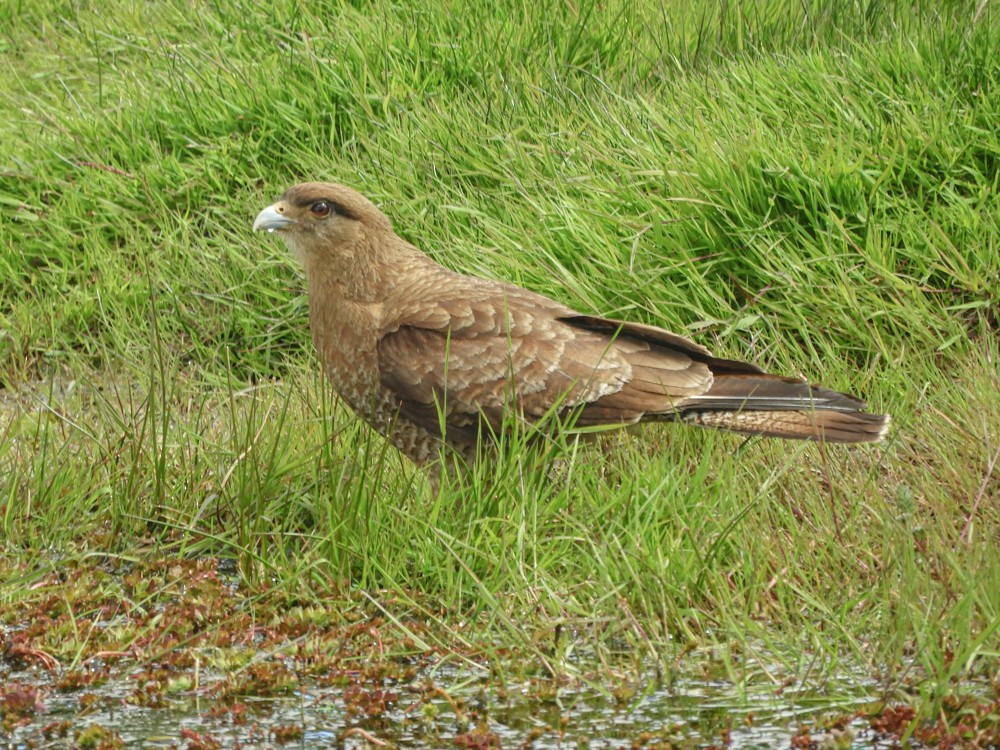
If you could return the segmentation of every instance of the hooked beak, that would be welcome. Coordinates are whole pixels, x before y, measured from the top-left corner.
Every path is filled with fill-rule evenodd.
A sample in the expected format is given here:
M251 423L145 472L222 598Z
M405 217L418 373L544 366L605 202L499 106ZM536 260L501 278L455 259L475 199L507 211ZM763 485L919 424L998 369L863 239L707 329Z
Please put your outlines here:
M257 216L253 224L253 230L265 230L272 232L282 229L295 221L281 213L277 207L280 204L274 204L263 209Z

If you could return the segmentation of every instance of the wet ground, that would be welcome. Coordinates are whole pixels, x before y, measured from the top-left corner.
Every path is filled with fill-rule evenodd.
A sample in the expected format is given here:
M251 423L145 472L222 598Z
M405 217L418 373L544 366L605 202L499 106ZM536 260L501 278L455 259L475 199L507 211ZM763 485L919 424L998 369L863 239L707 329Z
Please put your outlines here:
M269 747L652 748L889 748L913 731L913 746L991 747L1000 739L1000 702L984 688L979 697L951 707L944 723L913 722L915 712L871 678L805 668L814 678L797 680L762 648L749 654L745 645L721 658L694 649L658 670L624 645L595 647L589 633L569 628L534 634L532 641L513 646L479 642L458 616L415 601L361 595L319 603L264 589L249 596L215 561L172 561L85 568L43 574L21 571L22 579L5 585L0 624L0 744L8 748L72 747L76 748L175 747L196 750Z
M62 722L68 722L66 739L80 747L80 729L102 726L123 747L185 746L190 748L291 746L362 748L386 743L402 747L561 748L703 747L709 745L743 748L805 747L814 741L824 747L892 747L890 736L880 737L863 714L865 701L858 699L844 701L828 700L821 706L795 706L794 694L778 700L772 695L738 696L731 685L687 685L655 691L625 707L592 690L567 688L558 697L541 701L531 699L530 688L501 700L482 691L472 676L445 673L436 677L441 684L468 684L445 695L426 695L425 681L406 686L387 686L392 698L377 718L356 709L358 697L347 694L349 690L303 689L283 697L259 698L248 696L228 705L194 694L169 696L156 708L137 707L128 702L135 685L129 680L107 685L86 695L91 708L83 710L80 693L43 691L37 716L8 735L8 747L40 746L58 738ZM383 704L385 694L373 700Z

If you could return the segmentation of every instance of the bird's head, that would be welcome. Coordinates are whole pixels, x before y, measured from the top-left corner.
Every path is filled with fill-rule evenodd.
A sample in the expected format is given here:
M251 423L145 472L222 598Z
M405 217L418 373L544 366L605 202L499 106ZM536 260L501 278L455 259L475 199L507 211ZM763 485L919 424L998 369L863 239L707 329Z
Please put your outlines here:
M356 191L338 184L311 182L292 186L273 204L263 209L254 220L253 229L280 233L294 254L307 266L312 261L342 261L357 260L355 256L370 243L362 241L374 233L393 231L390 222L374 204Z

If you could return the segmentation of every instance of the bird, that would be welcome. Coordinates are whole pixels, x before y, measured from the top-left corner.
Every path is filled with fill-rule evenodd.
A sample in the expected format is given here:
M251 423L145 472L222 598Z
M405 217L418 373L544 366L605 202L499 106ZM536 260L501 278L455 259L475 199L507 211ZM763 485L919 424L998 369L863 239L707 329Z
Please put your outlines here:
M311 336L329 381L343 402L413 462L422 467L449 453L471 463L513 422L539 428L562 421L582 431L670 421L744 434L832 443L870 443L885 438L891 417L865 411L866 403L855 396L808 383L803 379L767 373L755 364L715 356L703 345L659 327L580 312L555 300L516 285L452 271L398 235L388 217L361 193L337 183L307 182L289 187L278 200L258 213L252 229L278 233L305 269Z

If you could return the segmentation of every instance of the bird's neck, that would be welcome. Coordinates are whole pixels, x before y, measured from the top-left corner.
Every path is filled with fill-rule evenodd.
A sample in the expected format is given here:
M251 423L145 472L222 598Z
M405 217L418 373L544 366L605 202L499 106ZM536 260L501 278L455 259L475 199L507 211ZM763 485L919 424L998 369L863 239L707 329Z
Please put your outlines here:
M390 255L379 248L361 248L355 254L339 253L334 263L329 256L306 256L303 260L307 278L310 320L314 343L332 378L340 382L348 381L367 368L376 369L376 363L360 361L373 355L378 341L395 305L401 281L411 277L425 278L427 274L413 273L421 268L442 268L418 249L400 240Z
M343 302L369 304L377 301L381 282L378 269L370 266L361 266L350 262L333 264L308 257L304 263L311 305L317 302L327 305L337 306Z
M318 303L335 308L344 304L368 306L383 304L399 279L417 268L438 266L435 262L418 249L394 237L397 241L387 250L375 243L370 244L359 242L338 252L336 258L307 254L302 259L308 283L311 305Z

